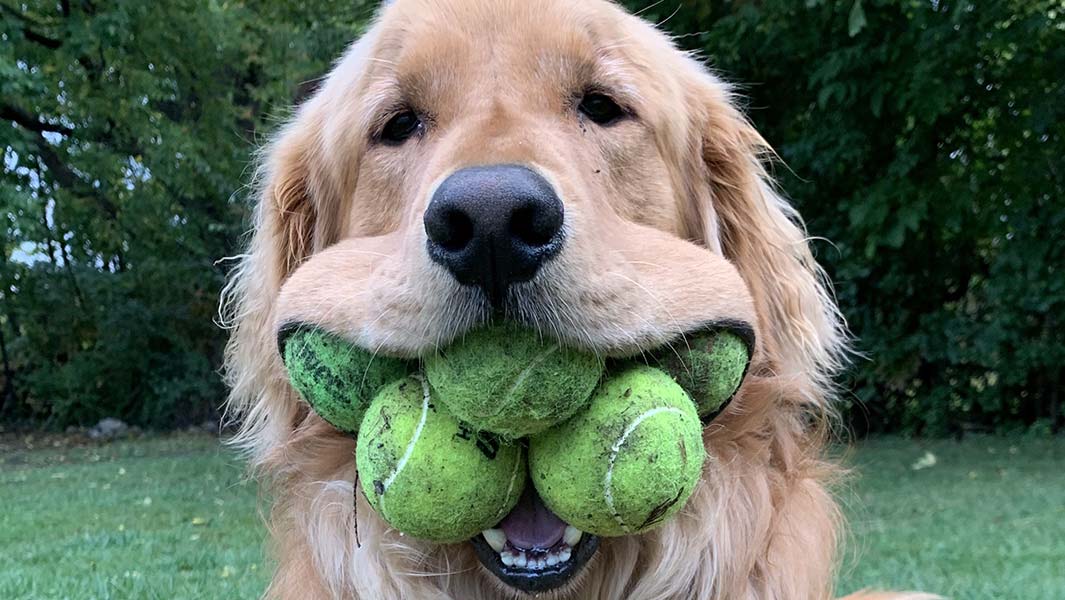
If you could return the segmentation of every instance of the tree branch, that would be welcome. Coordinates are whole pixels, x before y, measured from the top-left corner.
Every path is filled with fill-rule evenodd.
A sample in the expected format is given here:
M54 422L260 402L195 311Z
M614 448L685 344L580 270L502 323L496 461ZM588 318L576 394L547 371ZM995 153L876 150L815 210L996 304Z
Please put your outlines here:
M62 41L47 37L34 31L29 28L24 26L22 29L22 35L28 40L37 43L50 49L57 49L62 45Z
M63 44L62 40L58 40L39 33L33 30L30 26L45 26L45 24L36 21L29 16L9 6L5 3L0 3L0 8L6 13L18 19L22 24L21 31L24 37L28 40L39 44L51 49L57 49Z
M0 119L12 121L24 128L37 133L48 132L53 132L68 135L73 134L73 129L63 125L54 124L43 122L29 113L15 106L7 104L0 104Z

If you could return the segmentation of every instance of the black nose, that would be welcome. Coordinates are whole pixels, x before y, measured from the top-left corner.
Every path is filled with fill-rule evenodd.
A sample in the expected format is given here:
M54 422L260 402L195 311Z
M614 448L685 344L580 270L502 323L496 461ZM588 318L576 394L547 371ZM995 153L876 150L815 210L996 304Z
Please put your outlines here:
M510 284L530 280L542 264L557 253L562 246L563 205L550 184L533 170L519 165L496 165L464 168L453 173L439 185L424 215L428 252L431 259L447 268L461 284L481 286L494 301L500 299Z

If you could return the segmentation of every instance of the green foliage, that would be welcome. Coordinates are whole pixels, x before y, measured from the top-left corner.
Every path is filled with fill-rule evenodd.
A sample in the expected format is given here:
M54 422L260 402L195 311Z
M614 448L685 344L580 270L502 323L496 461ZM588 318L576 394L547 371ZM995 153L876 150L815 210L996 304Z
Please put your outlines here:
M1058 0L981 2L933 0L707 2L689 0L670 18L676 6L665 2L644 13L679 35L678 42L699 52L729 80L739 82L753 120L788 165L775 173L806 219L811 234L833 242L816 244L865 359L859 359L845 388L855 390L850 419L860 429L945 433L962 425L1003 428L1061 422L1059 400L1065 352L1061 314L1065 306L1065 243L1061 242L1065 216L1065 4Z
M626 2L678 35L678 43L703 54L715 69L740 85L753 119L789 166L776 173L807 219L811 234L833 241L816 244L865 359L858 361L848 381L851 422L861 429L945 433L960 427L1056 429L1062 422L1059 400L1065 352L1063 330L1065 194L1065 5L1059 0L973 2L937 0L767 0L759 2L684 0L679 3ZM259 132L278 123L303 85L321 74L368 19L373 2L134 2L0 1L0 203L1 213L0 312L4 419L46 420L55 425L91 421L107 413L145 424L169 424L211 416L223 395L216 373L224 335L210 324L224 268L214 261L237 252L248 212L241 185Z
M224 272L216 259L233 254L247 219L247 206L240 189L258 130L283 116L306 75L320 73L358 31L367 9L358 1L338 9L330 3L177 2L27 2L0 5L0 144L4 157L0 186L0 211L3 215L2 326L5 345L5 419L45 419L55 425L92 422L107 415L149 425L172 425L212 417L225 394L216 373L225 336L212 322Z

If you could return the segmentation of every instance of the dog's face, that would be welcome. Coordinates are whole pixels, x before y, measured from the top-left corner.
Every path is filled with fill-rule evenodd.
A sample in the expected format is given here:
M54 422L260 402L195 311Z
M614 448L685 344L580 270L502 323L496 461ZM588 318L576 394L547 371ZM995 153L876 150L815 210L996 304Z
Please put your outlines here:
M399 0L384 8L373 28L351 49L268 152L257 242L261 284L242 292L262 309L258 336L263 339L296 322L333 331L374 352L413 358L433 353L471 328L494 319L512 319L569 345L607 357L630 357L680 340L684 334L713 325L734 327L757 339L751 372L801 372L830 354L831 312L811 272L801 234L788 219L787 207L766 187L758 158L763 142L730 103L726 88L649 25L604 1ZM497 579L516 590L566 589L596 551L589 535L563 563L548 568L503 563L496 538L490 546L478 536L483 579ZM635 550L662 562L664 545L707 536L693 530L711 508L713 491L699 490L680 520L638 540L603 540L599 554ZM772 409L741 393L705 436L711 458L733 451L740 424ZM564 524L539 505L524 509L526 544L551 546ZM307 409L255 407L276 431L254 443L282 442ZM380 526L381 543L413 544ZM280 372L276 357L258 360L260 368ZM377 518L365 509L359 522ZM295 405L294 394L278 392ZM465 546L447 552L473 553Z
M736 271L719 256L715 221L701 155L701 139L683 79L672 71L690 67L642 23L612 7L595 3L450 2L436 3L399 2L385 11L378 26L354 48L307 110L322 115L317 131L295 133L313 138L304 169L320 180L303 183L319 222L324 218L335 224L333 231L316 231L306 245L321 247L285 286L282 318L314 322L347 333L365 347L414 357L445 343L500 310L567 343L609 355L630 354L668 342L690 329L724 317L754 324L752 301ZM670 62L647 61L646 54L670 56Z

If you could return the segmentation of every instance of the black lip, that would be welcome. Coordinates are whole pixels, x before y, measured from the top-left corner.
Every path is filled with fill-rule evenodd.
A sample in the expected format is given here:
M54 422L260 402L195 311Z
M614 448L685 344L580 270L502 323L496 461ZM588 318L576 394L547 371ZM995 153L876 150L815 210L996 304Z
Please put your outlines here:
M572 550L570 559L564 563L534 571L510 567L503 564L499 555L480 534L470 540L480 562L494 575L504 583L520 591L527 593L537 593L549 591L565 584L585 566L599 548L599 537L584 532L580 540Z

